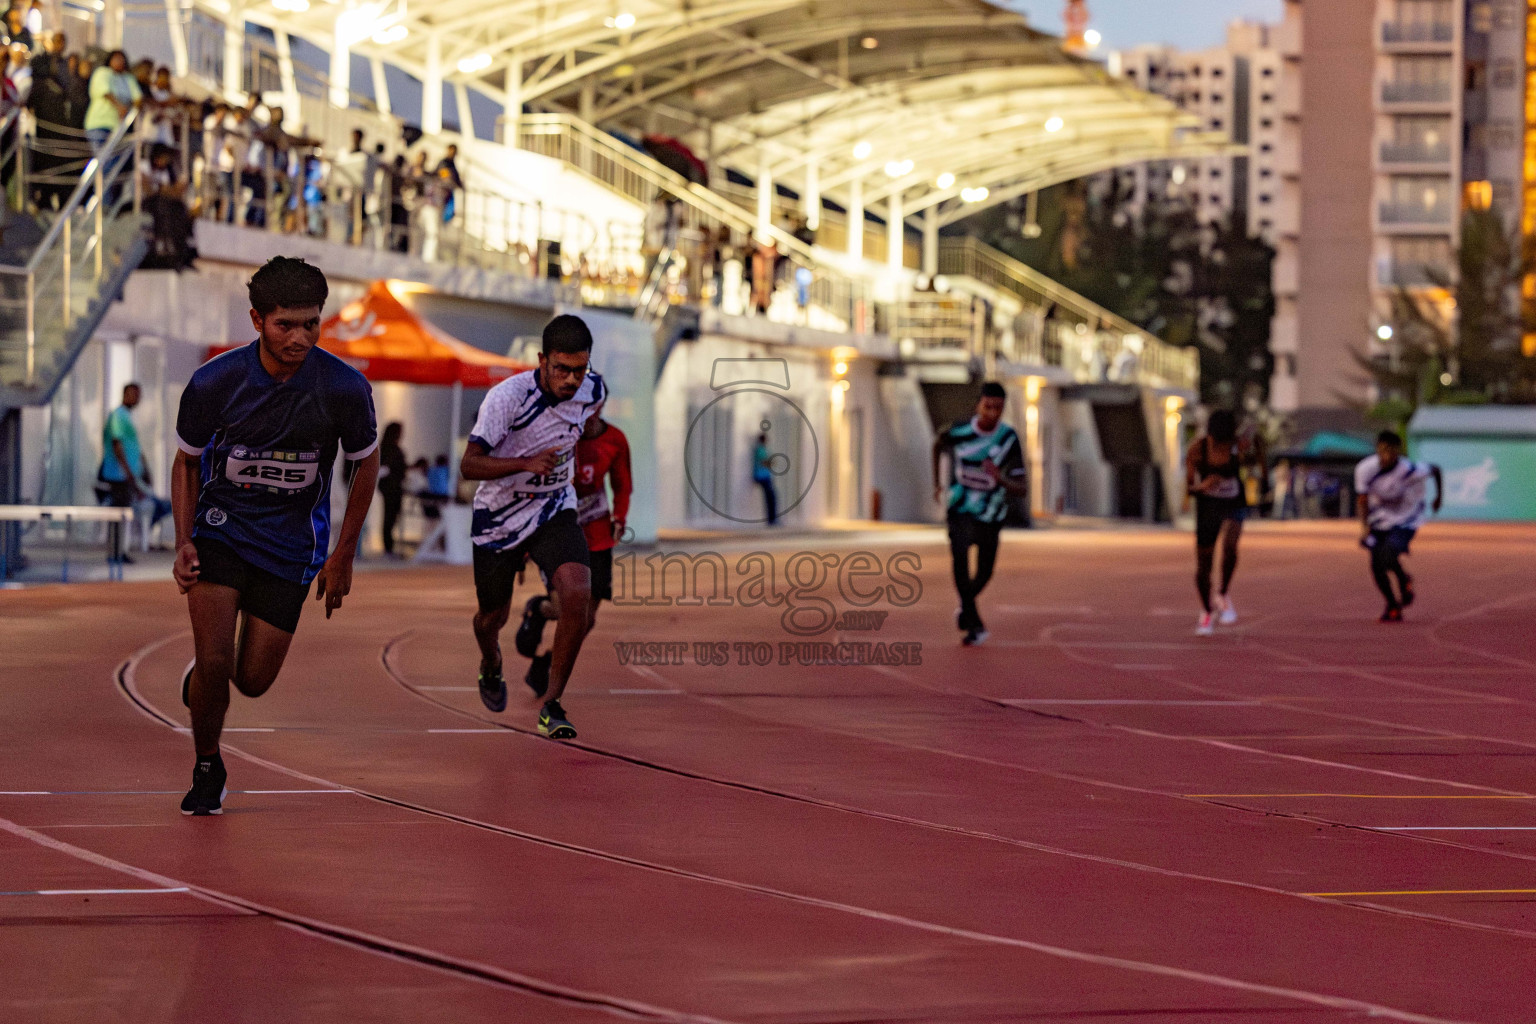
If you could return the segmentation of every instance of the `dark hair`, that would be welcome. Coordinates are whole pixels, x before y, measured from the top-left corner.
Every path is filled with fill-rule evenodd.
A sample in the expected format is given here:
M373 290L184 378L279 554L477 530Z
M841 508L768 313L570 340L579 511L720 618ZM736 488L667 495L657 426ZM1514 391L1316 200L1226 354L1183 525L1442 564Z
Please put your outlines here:
M396 421L387 424L383 432L381 444L398 446L404 428L400 422Z
M1402 447L1403 441L1400 435L1394 431L1388 430L1383 430L1376 436L1376 444L1384 444L1398 448Z
M592 351L593 338L589 328L578 316L567 314L555 317L546 325L542 334L542 352L546 355L555 353L572 354Z
M324 275L320 270L301 259L279 256L273 258L256 271L247 284L251 307L264 317L279 307L291 308L324 307L328 294L328 286Z
M983 384L980 395L980 399L995 398L1006 400L1006 391L1003 385L996 381L989 381Z
M123 386L123 393L126 393L130 389L138 390L142 393L141 385L135 381L130 381Z
M766 445L767 441L767 433L760 433L757 438L758 443Z
M125 51L118 49L108 52L104 60L105 65L110 66L114 57L118 56L122 56L126 66L128 59Z
M1221 443L1229 443L1235 440L1237 427L1235 415L1231 411L1222 409L1212 412L1208 420L1206 429L1209 436L1214 440Z

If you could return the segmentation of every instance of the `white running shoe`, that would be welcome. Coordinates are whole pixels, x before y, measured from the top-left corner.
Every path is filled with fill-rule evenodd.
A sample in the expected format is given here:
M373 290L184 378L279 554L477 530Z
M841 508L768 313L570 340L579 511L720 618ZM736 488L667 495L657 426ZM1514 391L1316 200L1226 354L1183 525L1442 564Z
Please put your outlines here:
M1201 636L1211 636L1214 632L1213 615L1209 611L1201 615L1197 623L1196 635Z
M1239 620L1233 603L1229 597L1223 595L1220 599L1222 609L1218 620L1220 625L1227 626L1234 625Z

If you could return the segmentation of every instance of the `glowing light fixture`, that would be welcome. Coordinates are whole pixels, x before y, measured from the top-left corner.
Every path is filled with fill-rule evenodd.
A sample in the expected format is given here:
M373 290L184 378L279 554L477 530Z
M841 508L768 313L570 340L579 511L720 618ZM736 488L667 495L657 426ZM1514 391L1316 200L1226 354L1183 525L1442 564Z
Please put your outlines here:
M967 203L978 203L987 199L990 193L988 188L984 187L962 189L961 200Z
M1394 335L1394 331L1392 327L1384 324L1379 327L1376 332L1377 338L1383 341L1388 341L1392 339Z
M848 370L848 364L843 361L839 361L834 366L834 373L840 377L846 374Z
M493 61L490 54L482 52L460 59L457 63L457 67L460 73L471 74L481 71L489 67Z
M942 190L951 188L954 184L956 179L952 173L944 172L939 175L935 182L936 187Z
M909 160L895 161L888 162L885 166L885 172L889 177L896 178L902 177L912 172L914 165L913 161Z
M1089 29L1084 33L1083 40L1086 46L1091 49L1099 46L1102 41L1102 36L1100 32L1094 29Z
M627 12L621 12L614 16L605 20L605 26L617 29L621 31L626 31L634 27L637 19L634 14Z
M1053 116L1044 123L1045 130L1049 133L1055 133L1061 131L1064 126L1064 120L1059 116Z
M860 161L867 159L871 154L873 149L872 144L867 141L860 141L853 148L853 158Z
M860 41L860 45L863 49L870 50L874 50L880 45L877 37L871 36L865 36Z

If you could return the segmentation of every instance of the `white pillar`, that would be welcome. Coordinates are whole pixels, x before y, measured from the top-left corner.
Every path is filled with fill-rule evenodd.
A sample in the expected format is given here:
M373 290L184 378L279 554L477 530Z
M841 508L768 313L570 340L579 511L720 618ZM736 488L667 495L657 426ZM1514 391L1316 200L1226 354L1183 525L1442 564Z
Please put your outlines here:
M819 181L819 165L816 159L812 158L806 166L806 178L803 201L804 211L808 228L813 231L819 228L821 208L821 193Z
M234 101L244 93L245 24L243 14L237 14L224 23L225 30L223 52L223 89L228 100Z
M901 192L897 190L891 194L888 201L887 232L887 263L891 270L900 271L904 264L904 212Z
M504 73L503 144L511 148L518 148L520 143L520 129L522 109L522 62L520 52L514 50L510 57L510 61Z
M424 82L423 80L422 129L425 134L434 134L442 132L442 108L443 82L440 34L434 33L428 37Z
M773 223L773 203L775 186L766 156L760 159L760 165L756 183L757 195L757 234L760 240L766 241Z
M392 108L387 79L385 74L383 62L378 58L374 58L370 61L375 102L380 113L387 116L391 114Z
M460 133L467 139L475 138L472 112L469 103L468 89L464 82L455 82L454 86L456 103L458 108L459 124Z
M847 214L847 249L850 256L856 259L863 258L865 211L863 197L863 186L862 179L855 179L849 185L849 204Z
M342 31L345 7L336 16L333 28L329 67L329 100L332 106L343 109L350 107L350 40L346 38Z
M189 72L189 59L185 25L182 15L182 8L179 0L165 0L165 5L172 52L173 73L179 78L185 78Z
M924 211L922 272L928 275L936 275L938 271L939 215L938 207L934 205L929 207Z

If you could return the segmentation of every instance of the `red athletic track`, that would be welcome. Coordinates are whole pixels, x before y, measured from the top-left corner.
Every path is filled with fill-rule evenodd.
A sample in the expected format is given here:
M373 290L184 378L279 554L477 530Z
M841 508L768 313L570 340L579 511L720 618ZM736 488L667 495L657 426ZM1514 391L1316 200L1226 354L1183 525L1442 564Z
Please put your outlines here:
M1194 638L1191 538L1157 531L1011 533L984 605L994 640L979 650L958 647L945 551L922 544L924 598L864 638L923 642L921 668L621 668L613 640L786 640L775 613L746 608L605 608L566 702L582 738L568 747L530 735L534 707L518 684L506 715L487 714L475 694L468 569L366 573L335 620L308 610L284 675L268 697L232 708L226 751L231 790L222 819L184 819L176 810L191 764L177 682L191 651L182 602L170 584L55 587L0 594L0 979L3 1021L655 1021L860 1022L1441 1020L1531 1022L1536 955L1536 655L1531 654L1536 529L1430 525L1410 558L1422 595L1403 626L1378 625L1378 601L1348 524L1253 528L1234 592L1244 621L1208 640ZM140 892L37 895L58 889Z

